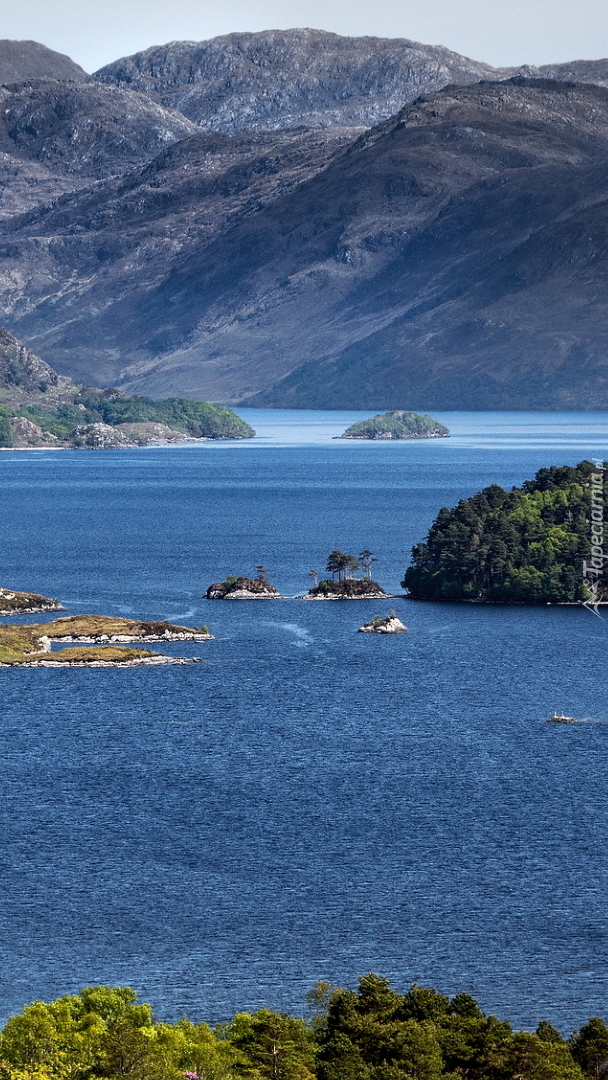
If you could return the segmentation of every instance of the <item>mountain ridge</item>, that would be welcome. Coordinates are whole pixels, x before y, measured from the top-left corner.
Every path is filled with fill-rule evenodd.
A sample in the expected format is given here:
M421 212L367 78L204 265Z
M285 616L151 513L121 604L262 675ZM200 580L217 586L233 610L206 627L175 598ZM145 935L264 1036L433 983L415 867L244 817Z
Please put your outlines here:
M0 88L9 111L0 125L1 166L10 174L0 205L0 298L8 328L74 379L162 397L177 393L232 404L390 409L463 407L473 399L478 408L606 407L606 167L608 160L608 91L604 85L563 81L574 70L603 78L604 61L558 65L562 78L492 78L424 93L372 128L326 126L334 105L331 88L318 126L256 130L229 133L204 129L143 93L93 80L76 83L42 80ZM338 36L298 30L315 47ZM270 34L233 36L267 46ZM262 79L276 74L262 49ZM378 86L374 67L369 99L373 108ZM81 144L73 145L74 125L87 133ZM359 74L365 67L358 53L352 61ZM307 89L318 92L317 69Z

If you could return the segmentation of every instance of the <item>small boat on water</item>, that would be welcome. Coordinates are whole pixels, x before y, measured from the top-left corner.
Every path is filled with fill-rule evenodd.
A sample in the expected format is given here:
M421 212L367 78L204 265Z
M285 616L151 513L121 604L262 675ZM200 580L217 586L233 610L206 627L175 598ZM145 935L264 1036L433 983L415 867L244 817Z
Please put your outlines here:
M575 718L569 717L562 713L561 714L555 713L550 717L548 718L546 722L551 723L579 723L580 721Z

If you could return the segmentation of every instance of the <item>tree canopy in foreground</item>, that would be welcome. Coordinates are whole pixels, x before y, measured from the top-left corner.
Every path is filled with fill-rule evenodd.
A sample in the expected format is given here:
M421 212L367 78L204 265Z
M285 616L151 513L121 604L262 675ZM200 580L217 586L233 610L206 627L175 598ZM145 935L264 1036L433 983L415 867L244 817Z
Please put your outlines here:
M91 987L48 1003L34 1002L8 1021L0 1034L0 1075L3 1080L211 1080L587 1080L600 1080L608 1057L608 1030L601 1019L593 1017L567 1040L549 1023L541 1020L535 1033L514 1030L509 1023L483 1013L474 999L464 992L450 998L432 989L413 985L406 994L396 993L385 979L371 973L360 980L358 991L335 988L320 982L308 996L310 1014L307 1020L263 1008L252 1014L244 1012L216 1027L184 1018L173 1024L157 1021L149 1005L138 1003L131 988Z
M530 603L549 602L585 602L591 593L583 575L583 563L591 561L592 525L596 518L601 522L608 503L608 462L601 468L588 460L575 465L539 469L534 479L508 491L497 485L491 485L451 509L441 508L425 541L412 548L413 563L406 572L402 585L416 599L487 600Z

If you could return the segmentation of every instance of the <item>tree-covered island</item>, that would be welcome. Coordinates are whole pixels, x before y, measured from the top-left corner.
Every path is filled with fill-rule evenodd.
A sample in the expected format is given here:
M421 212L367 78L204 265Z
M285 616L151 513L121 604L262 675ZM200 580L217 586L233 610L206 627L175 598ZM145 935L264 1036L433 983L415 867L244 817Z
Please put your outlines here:
M428 415L400 410L395 410L383 414L379 414L367 420L359 421L347 428L343 434L336 438L371 440L402 440L446 437L450 435L449 429Z
M331 578L320 580L318 572L312 570L309 575L313 580L313 584L304 599L313 600L380 599L390 596L372 577L372 566L377 560L373 553L367 548L357 556L335 549L328 556L325 569L331 574Z
M402 584L414 599L486 601L521 603L586 603L595 594L595 600L602 601L601 571L590 570L594 556L592 549L592 528L598 529L608 503L608 466L585 461L575 466L552 467L539 470L534 479L508 491L494 484L450 509L442 507L425 541L412 548L413 563L406 571Z
M156 1018L150 1005L138 1002L136 993L128 987L92 986L47 1003L36 1000L8 1020L0 1032L0 1074L4 1080L319 1080L602 1080L608 1055L608 1030L602 1020L594 1016L566 1038L547 1020L541 1020L534 1032L515 1030L510 1023L484 1012L468 992L449 996L414 983L406 993L395 992L387 980L370 973L359 980L358 990L331 987L329 983L319 983L308 995L307 1019L267 1008L240 1012L216 1026L184 1017L173 1024Z

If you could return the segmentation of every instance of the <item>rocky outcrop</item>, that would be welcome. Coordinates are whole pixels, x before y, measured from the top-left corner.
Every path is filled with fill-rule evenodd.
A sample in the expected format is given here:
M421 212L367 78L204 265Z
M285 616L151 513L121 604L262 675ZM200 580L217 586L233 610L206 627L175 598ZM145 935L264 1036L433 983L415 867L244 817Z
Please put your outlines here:
M60 375L48 364L5 329L0 328L0 385L2 403L7 405L18 404L25 400L29 402L42 399L53 402L71 399L78 389L70 379Z
M133 644L182 641L206 642L214 639L205 626L199 629L183 627L166 622L151 621L147 622L103 616L80 615L61 618L45 624L22 624L0 627L0 666L43 666L56 667L71 666L84 667L137 666L143 663L191 663L194 659L170 657L145 650L129 648ZM77 647L53 652L51 647L59 643L77 643Z
M228 577L225 582L211 584L205 594L205 598L210 599L235 600L252 600L281 598L279 591L265 579L259 578L253 579L242 577Z
M71 431L68 438L74 448L79 449L118 449L131 448L140 445L115 427L102 423L93 423L78 426Z
M150 446L174 444L186 441L209 441L205 438L195 438L184 433L173 429L162 423L150 422L131 422L116 425L114 430L131 440L135 445L144 446Z
M359 628L357 632L364 633L393 634L407 632L407 628L395 614L390 614L384 618L376 617Z
M145 654L140 657L130 656L124 659L104 660L99 658L93 659L75 659L69 658L61 659L61 654L56 654L55 659L31 658L25 661L0 662L0 668L14 667L25 668L57 668L61 669L74 668L129 668L142 666L183 665L203 662L202 658L197 657L187 658L171 657L158 654Z
M51 434L45 433L41 427L26 417L22 416L15 416L9 420L12 439L12 446L15 448L24 448L47 447L56 445L58 440Z

